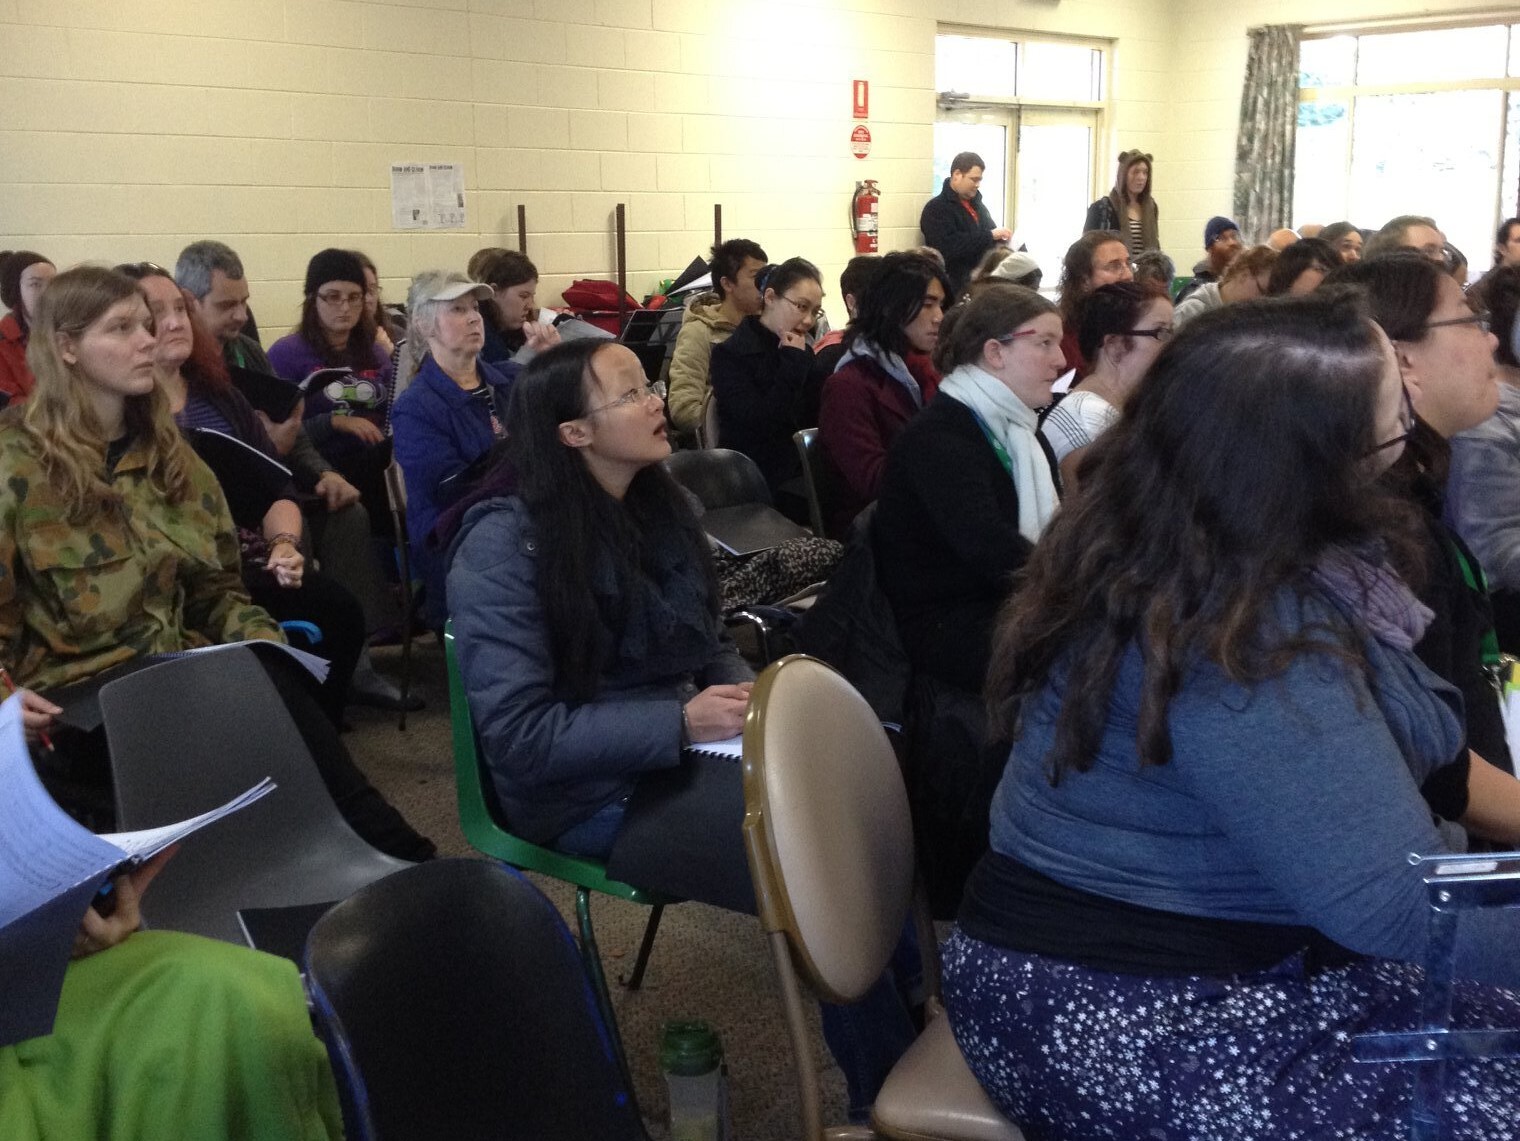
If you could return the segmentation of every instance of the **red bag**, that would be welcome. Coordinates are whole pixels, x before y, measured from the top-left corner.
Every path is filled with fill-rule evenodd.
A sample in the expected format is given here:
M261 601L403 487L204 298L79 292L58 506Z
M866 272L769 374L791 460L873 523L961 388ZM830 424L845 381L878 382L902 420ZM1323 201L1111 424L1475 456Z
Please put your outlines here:
M600 279L578 279L563 291L564 304L582 319L616 336L620 334L619 316L619 290L615 281ZM623 292L622 299L628 314L643 308L632 295Z

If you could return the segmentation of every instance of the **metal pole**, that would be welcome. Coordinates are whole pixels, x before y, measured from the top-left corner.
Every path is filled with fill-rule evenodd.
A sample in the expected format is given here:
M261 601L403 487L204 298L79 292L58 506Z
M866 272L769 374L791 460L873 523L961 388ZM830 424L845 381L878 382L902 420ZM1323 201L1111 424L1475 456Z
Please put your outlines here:
M622 202L616 205L615 215L616 229L616 266L619 291L618 308L618 328L620 336L624 328L627 316L626 214L626 207Z

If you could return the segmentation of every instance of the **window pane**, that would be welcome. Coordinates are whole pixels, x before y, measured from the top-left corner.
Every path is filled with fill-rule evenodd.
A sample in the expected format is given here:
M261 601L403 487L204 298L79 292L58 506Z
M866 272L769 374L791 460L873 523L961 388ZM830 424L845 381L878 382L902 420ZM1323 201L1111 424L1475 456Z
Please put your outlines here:
M1512 77L1520 77L1520 25L1512 25L1509 30L1509 67L1508 74Z
M1346 219L1349 184L1348 164L1351 121L1348 104L1342 102L1300 102L1295 152L1294 197L1292 219L1295 226L1308 222L1327 224Z
M1017 217L1008 224L1017 230L1016 238L1027 244L1043 271L1042 285L1047 289L1055 287L1061 261L1069 245L1081 235L1083 215L1071 205L1086 200L1091 192L1094 124L1090 119L1042 123L1025 121L1018 132L1017 177Z
M1356 63L1356 38L1352 36L1338 36L1324 39L1303 40L1300 50L1300 87L1311 87L1351 85L1355 81Z
M1019 76L1018 95L1024 98L1054 100L1095 101L1101 98L1101 51L1081 45L1041 42L1026 42L1024 46L1023 69Z
M1360 226L1377 228L1396 215L1407 214L1430 215L1475 267L1488 264L1499 191L1501 113L1504 103L1495 91L1461 91L1420 94L1362 97L1357 100L1354 130L1350 219Z
M1393 84L1422 80L1455 80L1504 77L1507 67L1507 27L1491 26L1361 36L1359 42L1357 76L1358 84Z
M984 37L942 35L936 37L936 90L1013 98L1016 90L1017 60L1017 44L1011 41Z
M931 192L937 194L941 192L943 182L949 175L953 157L963 151L974 151L986 164L980 188L984 204L998 226L1004 225L1006 215L1007 161L1007 126L992 123L939 120L934 125L934 168Z

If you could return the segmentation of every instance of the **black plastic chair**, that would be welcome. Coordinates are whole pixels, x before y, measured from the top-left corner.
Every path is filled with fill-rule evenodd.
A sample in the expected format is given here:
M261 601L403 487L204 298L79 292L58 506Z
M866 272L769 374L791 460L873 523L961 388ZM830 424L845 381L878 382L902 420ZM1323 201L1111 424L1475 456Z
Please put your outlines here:
M835 538L828 531L829 513L833 506L832 486L819 429L815 427L800 430L794 433L793 440L801 458L806 496L808 502L810 521L815 534L821 537Z
M663 462L671 476L699 499L705 509L712 510L752 503L774 504L763 474L751 458L740 452L719 448L675 452Z
M157 878L142 906L147 926L185 931L236 943L246 942L236 912L246 908L273 908L333 901L410 864L377 851L353 832L338 811L297 728L269 677L247 647L181 657L128 675L101 688L99 697L111 756L119 829L138 830L174 823L218 806L269 775L279 787L256 803L192 835Z
M456 859L415 866L364 889L331 910L315 925L307 945L306 968L316 1019L338 1073L353 1133L360 1138L427 1139L590 1138L633 1141L646 1138L632 1092L625 1085L573 939L555 908L521 874L491 862Z

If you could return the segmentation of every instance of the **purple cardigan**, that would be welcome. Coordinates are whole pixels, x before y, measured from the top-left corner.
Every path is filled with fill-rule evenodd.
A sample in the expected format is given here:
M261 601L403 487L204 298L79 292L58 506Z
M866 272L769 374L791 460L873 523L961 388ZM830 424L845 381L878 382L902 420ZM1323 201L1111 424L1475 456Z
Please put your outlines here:
M355 372L355 381L347 385L337 382L307 392L304 419L308 434L316 446L325 452L357 451L361 446L353 436L334 432L330 421L334 413L359 416L385 428L393 378L390 358L375 345L373 349L374 368ZM312 372L327 365L326 360L296 332L277 340L268 350L268 359L276 374L297 384Z

